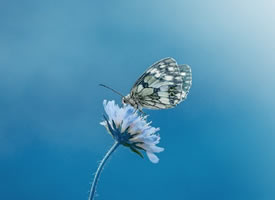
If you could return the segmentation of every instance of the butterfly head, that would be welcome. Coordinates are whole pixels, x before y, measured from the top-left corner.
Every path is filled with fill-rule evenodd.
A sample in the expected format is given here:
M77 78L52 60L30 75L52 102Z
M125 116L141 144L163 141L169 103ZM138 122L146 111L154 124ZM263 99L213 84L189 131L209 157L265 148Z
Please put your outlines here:
M131 99L131 97L128 93L128 95L123 97L122 99L122 103L124 104L128 104L132 106L137 109L138 107L137 101L136 103L132 97Z

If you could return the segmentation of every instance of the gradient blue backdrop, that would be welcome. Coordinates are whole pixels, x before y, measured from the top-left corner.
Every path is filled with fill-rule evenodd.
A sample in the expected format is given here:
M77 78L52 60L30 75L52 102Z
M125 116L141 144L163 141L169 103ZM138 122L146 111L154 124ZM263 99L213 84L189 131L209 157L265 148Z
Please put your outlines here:
M125 148L120 148L108 162L100 179L96 199L100 200L115 199L147 200L151 199L214 200L275 200L275 133L274 119L275 105L274 101L275 93L275 3L271 0L255 1L242 0L220 1L216 0L204 1L195 0L189 1L174 0L170 1L151 0L130 1L58 0L41 1L27 0L1 1L0 13L0 200L47 200L51 199L86 200L93 175L100 160L114 141L99 124L102 119L103 110L102 103L103 99L121 101L118 96L97 85L104 82L126 95L139 75L152 63L162 58L172 56L181 64L186 63L192 67L193 75L193 83L188 99L174 109L159 111L147 111L153 126L160 127L161 141L160 146L165 148L164 152L159 154L160 163L154 166L147 158L142 159Z

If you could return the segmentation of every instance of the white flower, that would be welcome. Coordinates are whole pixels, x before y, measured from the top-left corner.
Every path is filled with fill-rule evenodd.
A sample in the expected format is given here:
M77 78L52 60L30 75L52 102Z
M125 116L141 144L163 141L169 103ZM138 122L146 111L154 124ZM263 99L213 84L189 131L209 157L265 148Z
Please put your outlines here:
M146 122L146 117L140 116L133 107L129 105L125 105L121 108L117 105L116 105L114 101L108 101L104 100L103 102L104 108L108 116L108 120L104 115L105 121L101 122L100 124L105 126L107 130L117 142L123 145L129 147L133 151L139 155L143 157L139 150L144 150L152 163L158 163L159 159L154 153L158 153L163 151L164 149L160 147L156 146L160 140L160 136L155 133L160 129L149 126L151 124Z

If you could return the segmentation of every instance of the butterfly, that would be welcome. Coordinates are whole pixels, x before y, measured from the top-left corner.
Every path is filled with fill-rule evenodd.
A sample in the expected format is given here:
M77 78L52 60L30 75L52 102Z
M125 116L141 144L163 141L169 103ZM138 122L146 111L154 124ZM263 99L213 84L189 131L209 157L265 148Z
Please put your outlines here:
M175 59L169 57L160 60L149 67L137 80L133 86L129 94L125 96L121 95L120 93L105 85L101 84L100 85L110 89L118 94L122 97L122 103L129 104L140 111L144 108L147 109L166 109L174 107L187 98L190 88L192 84L192 75L190 66L186 65L178 65Z

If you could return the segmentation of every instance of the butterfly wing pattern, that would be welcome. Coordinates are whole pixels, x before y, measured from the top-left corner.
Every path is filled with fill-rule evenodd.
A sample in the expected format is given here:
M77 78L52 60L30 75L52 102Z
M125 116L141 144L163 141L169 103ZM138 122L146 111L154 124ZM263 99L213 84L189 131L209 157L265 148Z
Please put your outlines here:
M141 110L142 108L155 109L165 109L174 107L187 97L189 91L192 83L192 79L191 68L187 65L177 65L176 61L172 58L165 58L151 65L142 75L136 82L132 88L130 94L126 96L128 102L137 108Z
M182 88L182 98L181 102L182 101L186 99L192 84L192 76L191 69L189 65L183 64L185 65L180 65L178 66L180 71L180 76L181 76L183 81Z

